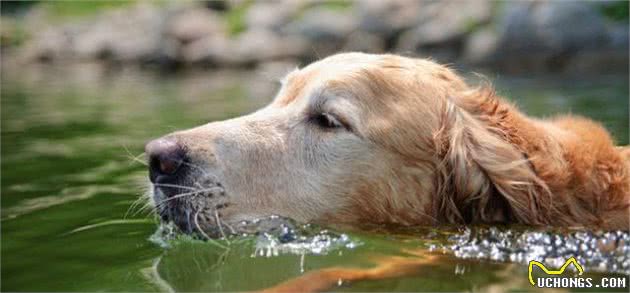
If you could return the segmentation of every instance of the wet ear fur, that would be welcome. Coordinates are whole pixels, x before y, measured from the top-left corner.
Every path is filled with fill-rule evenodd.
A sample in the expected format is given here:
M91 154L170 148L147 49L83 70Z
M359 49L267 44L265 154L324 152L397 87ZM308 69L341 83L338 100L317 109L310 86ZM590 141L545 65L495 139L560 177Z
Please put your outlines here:
M489 86L467 92L458 97L449 98L444 101L441 117L441 127L434 135L438 159L436 200L434 200L434 211L437 218L449 223L494 222L517 222L533 225L548 224L552 207L551 195L547 186L535 173L526 155L506 139L505 130L485 122L492 119L499 120L510 113L511 107L501 107L501 101L497 99Z

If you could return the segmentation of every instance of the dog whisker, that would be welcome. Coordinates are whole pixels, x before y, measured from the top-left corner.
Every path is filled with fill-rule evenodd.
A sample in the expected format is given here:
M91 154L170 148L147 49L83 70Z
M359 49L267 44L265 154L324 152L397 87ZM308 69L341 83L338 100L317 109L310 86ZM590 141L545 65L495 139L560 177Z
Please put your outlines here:
M169 198L163 200L156 204L156 206L159 206L169 201L188 196L201 194L201 193L217 191L223 190L221 188L217 187L210 187L212 188L200 189L196 189L195 191L182 193L174 195Z
M198 170L205 176L210 177L210 173L209 175L204 169L197 165L183 160L179 160L176 162L189 166Z
M204 232L201 228L198 221L198 218L200 211L197 211L194 215L193 220L196 227L198 231L201 235L207 239L211 239L211 237Z
M130 212L131 212L138 207L137 206L141 204L144 201L149 201L149 199L147 195L144 194L140 196L135 200L132 203L128 208L125 213L123 217L123 219L126 219Z
M153 183L154 186L163 187L178 188L190 190L198 190L198 188L190 187L181 185L173 184L155 183Z
M217 226L219 231L224 239L230 244L230 242L227 237L224 231L223 230L220 218L217 210L214 210L214 214Z
M142 198L140 198L137 200L137 204L133 205L133 208L129 209L128 212L134 210L131 214L130 216L133 217L141 213L148 208L151 210L152 206L150 201L148 199L140 208L136 208L139 206L137 205L140 205ZM126 212L125 217L129 216L128 215Z
M146 166L148 166L148 164L146 161L142 160L139 158L145 155L145 152L143 152L138 155L133 155L129 149L125 146L122 146L125 151L126 152L128 157L132 162L136 162Z
M200 212L201 211L197 211L194 216L193 219L195 225L200 234L204 237L205 237L208 242L214 245L224 249L228 249L229 248L223 245L222 245L216 241L215 241L201 229L201 228L198 221L198 216Z
M151 212L154 212L158 210L158 205L154 206L150 203L152 202L146 202L142 207L132 214L132 216L135 216L144 212L145 212L145 215L147 215Z

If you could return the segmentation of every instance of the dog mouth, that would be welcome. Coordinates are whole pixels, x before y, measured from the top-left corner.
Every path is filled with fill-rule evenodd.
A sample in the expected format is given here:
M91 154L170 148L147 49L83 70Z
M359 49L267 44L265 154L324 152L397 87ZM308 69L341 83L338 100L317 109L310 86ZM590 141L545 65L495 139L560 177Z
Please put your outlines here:
M186 182L189 184L178 184L158 182L153 183L152 196L155 210L162 223L167 223L171 222L183 233L204 238L215 238L226 237L234 232L232 228L222 219L224 210L230 206L226 194L225 189L222 184L208 177L195 182Z

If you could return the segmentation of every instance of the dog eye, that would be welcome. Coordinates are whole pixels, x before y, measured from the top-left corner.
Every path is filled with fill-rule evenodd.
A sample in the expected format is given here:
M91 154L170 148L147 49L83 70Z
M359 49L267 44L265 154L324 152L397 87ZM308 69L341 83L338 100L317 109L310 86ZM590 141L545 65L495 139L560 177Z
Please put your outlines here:
M323 128L332 129L339 128L343 128L344 126L340 121L330 114L326 113L319 113L321 114L316 114L312 119L314 123Z

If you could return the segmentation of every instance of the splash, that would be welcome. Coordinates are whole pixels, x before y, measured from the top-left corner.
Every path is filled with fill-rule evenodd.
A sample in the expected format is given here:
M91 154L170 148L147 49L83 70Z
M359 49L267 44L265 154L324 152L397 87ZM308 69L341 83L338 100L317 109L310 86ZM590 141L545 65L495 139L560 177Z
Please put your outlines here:
M343 249L352 249L362 244L346 234L336 232L311 224L300 224L290 219L277 216L271 216L248 221L243 221L231 227L231 233L227 239L205 239L191 235L183 234L176 225L171 222L160 224L149 240L163 248L169 248L179 241L200 241L200 239L220 245L221 248L228 249L230 245L240 245L244 243L253 243L254 250L251 257L269 257L284 254L294 254L298 255L311 254L326 254L332 251Z
M589 271L610 272L630 274L630 232L626 231L598 232L584 231L562 232L550 230L531 230L527 228L511 226L492 227L480 226L458 228L452 227L433 228L429 227L420 227L393 234L404 235L407 240L410 236L430 251L439 250L459 258L487 261L509 262L526 264L533 260L542 262L552 267L559 267L568 259L572 257ZM227 246L248 244L252 246L252 257L271 257L286 254L302 255L309 254L319 255L359 247L363 243L356 237L310 224L300 224L290 219L276 216L271 216L250 221L244 221L233 226L234 230L230 237L231 243L224 239L213 239L207 240ZM149 240L165 248L172 245L173 241L199 241L193 236L181 234L173 224L162 224ZM373 231L378 234L392 234L389 230Z
M347 234L339 233L324 229L311 224L297 224L296 222L286 218L275 216L256 220L249 222L242 222L239 226L239 230L244 231L244 235L256 235L255 249L252 257L261 256L269 257L284 254L296 254L300 255L309 254L326 254L332 251L346 248L351 249L357 247L360 243L351 239Z
M163 248L170 248L173 240L178 238L180 234L177 228L174 223L170 222L166 223L161 222L155 232L150 236L148 240L154 243Z
M630 274L630 233L626 231L600 232L581 231L566 233L560 233L552 231L517 231L513 229L475 227L477 228L464 228L460 233L450 236L448 240L449 243L441 248L452 251L456 257L471 259L489 260L505 262L527 263L532 260L543 262L555 267L561 266L568 258L573 257L590 270ZM437 249L437 245L431 245L429 249Z

